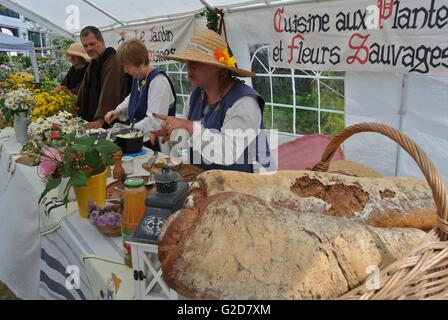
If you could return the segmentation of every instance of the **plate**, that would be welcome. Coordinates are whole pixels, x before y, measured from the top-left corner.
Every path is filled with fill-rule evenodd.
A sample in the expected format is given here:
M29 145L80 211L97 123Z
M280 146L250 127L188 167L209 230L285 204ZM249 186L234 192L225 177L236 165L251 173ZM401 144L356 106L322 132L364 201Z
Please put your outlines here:
M182 163L181 159L173 157L164 157L166 158L161 158L154 161L153 167L158 168L162 168L165 164L172 168L178 167Z

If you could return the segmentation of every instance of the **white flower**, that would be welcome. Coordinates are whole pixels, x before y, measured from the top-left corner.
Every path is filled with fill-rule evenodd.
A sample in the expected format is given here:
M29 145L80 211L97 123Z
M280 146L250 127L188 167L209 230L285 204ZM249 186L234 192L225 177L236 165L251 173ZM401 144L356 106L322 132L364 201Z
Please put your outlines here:
M6 94L5 101L5 107L17 113L20 112L24 112L29 110L33 108L35 103L34 100L34 96L31 91L23 87L17 89Z

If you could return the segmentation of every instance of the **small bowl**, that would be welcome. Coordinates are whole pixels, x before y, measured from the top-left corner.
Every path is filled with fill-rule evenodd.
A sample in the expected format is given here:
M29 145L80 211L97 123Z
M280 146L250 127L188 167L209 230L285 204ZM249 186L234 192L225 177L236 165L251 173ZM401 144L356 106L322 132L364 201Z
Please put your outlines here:
M105 236L110 237L120 237L121 235L121 226L96 226L99 231Z

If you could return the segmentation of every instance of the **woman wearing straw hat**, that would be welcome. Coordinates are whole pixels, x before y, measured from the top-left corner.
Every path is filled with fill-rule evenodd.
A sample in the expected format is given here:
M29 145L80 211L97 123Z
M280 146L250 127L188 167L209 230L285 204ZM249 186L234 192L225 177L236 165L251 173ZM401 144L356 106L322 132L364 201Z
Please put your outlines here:
M215 32L208 30L199 32L193 36L187 48L180 53L162 57L167 59L187 63L188 76L194 87L192 93L185 106L184 113L185 119L155 115L158 118L164 120L161 130L152 133L151 140L158 136L162 136L164 140L169 140L172 133L176 134L178 129L187 130L190 137L190 162L199 166L205 170L219 169L250 172L255 172L255 163L260 163L260 156L269 156L269 149L266 138L260 140L260 131L263 127L262 117L264 106L264 99L253 89L234 77L254 77L253 73L237 67L236 58L231 56L226 41ZM262 152L258 141L262 142L264 153ZM242 147L240 142L245 140L247 144ZM269 164L264 159L261 163L265 166Z
M77 95L81 84L84 78L85 73L88 66L89 57L85 51L82 45L78 43L73 43L66 52L66 56L67 56L72 65L66 76L62 82L61 86L66 88L75 95Z
M153 117L153 113L172 116L176 115L176 94L173 86L167 75L161 70L150 65L148 50L143 42L137 39L132 39L122 44L118 49L117 56L124 68L124 72L133 77L133 83L130 95L118 106L114 110L107 113L105 117L106 123L110 124L117 119L124 121L128 120L132 123L136 123L134 127L148 133L146 136L147 140L151 131L160 129L162 121ZM157 140L150 148L158 151L169 152L169 145L160 145Z

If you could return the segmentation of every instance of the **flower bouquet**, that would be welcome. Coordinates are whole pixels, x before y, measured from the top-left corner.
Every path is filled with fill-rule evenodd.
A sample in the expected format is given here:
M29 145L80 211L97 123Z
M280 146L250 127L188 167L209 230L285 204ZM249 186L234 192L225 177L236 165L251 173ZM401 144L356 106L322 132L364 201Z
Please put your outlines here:
M23 113L27 114L33 109L34 105L34 96L33 92L29 89L25 87L20 87L15 90L8 92L5 96L4 101L2 105L2 113L7 121L11 120L14 116Z
M75 96L71 95L64 91L54 92L49 92L40 90L36 90L35 101L35 106L32 112L32 122L36 122L40 119L44 119L58 114L62 111L66 111L70 113L74 113Z
M33 140L42 145L49 145L55 147L62 147L64 143L63 136L74 133L78 136L84 133L85 129L84 130L85 121L65 111L62 111L55 115L47 118L39 118L28 126L28 133Z
M19 87L28 86L33 84L35 80L34 76L31 74L27 72L21 71L20 71L9 74L7 81L7 82L10 88L15 89Z
M113 237L117 237L121 236L121 222L122 218L121 209L119 206L105 205L107 206L98 206L94 201L90 201L88 205L88 210L90 218L91 223L98 228L98 230L106 236Z
M100 204L105 204L106 198L106 190L107 168L114 164L113 158L113 154L120 150L118 146L106 139L97 139L86 136L77 138L74 132L61 138L63 147L51 147L45 148L38 169L40 175L46 184L45 190L42 192L39 203L49 191L58 187L61 183L63 178L69 178L63 193L63 201L67 205L70 188L74 187L81 216L88 217L88 201L93 200Z
M75 133L76 136L80 136L85 131L84 127L85 121L79 118L77 118L67 112L60 112L56 115L45 119L39 118L36 122L32 123L28 126L28 134L32 139L22 147L21 154L27 165L34 166L39 164L41 158L42 150L48 147L61 148L65 146L66 141L64 137L69 134Z
M32 109L34 105L34 97L33 92L29 89L25 87L19 87L15 90L11 91L6 94L4 100L1 104L1 111L5 118L5 122L10 122L13 118L13 124L17 142L22 144L26 143L29 139L27 132L27 128L30 122L29 114Z

